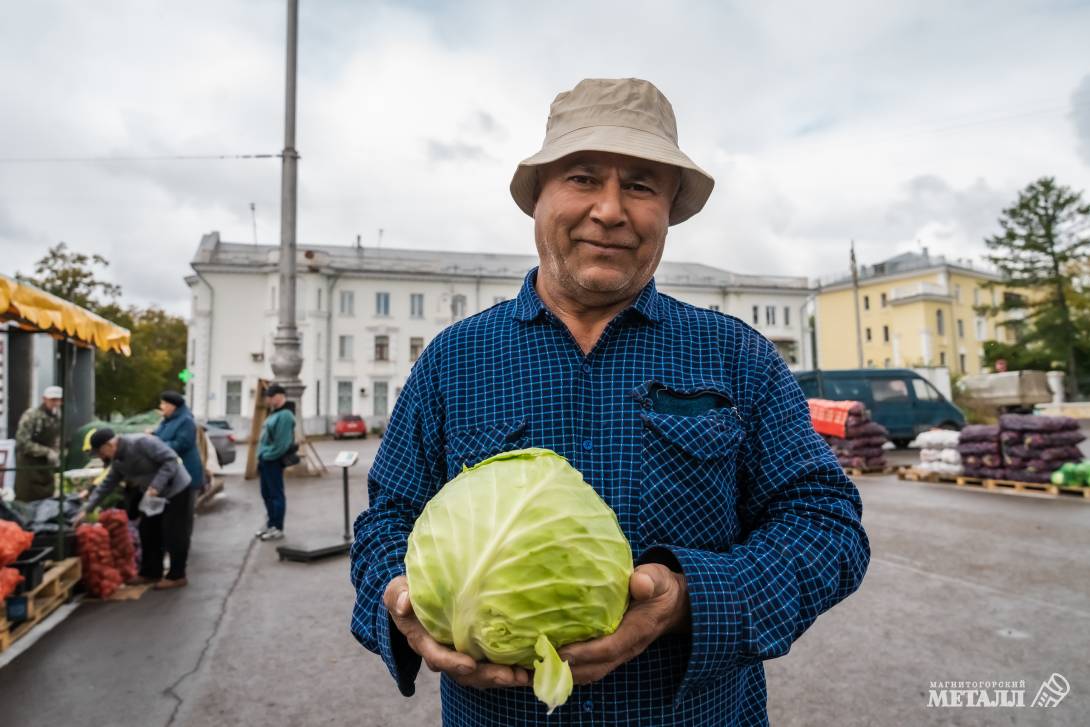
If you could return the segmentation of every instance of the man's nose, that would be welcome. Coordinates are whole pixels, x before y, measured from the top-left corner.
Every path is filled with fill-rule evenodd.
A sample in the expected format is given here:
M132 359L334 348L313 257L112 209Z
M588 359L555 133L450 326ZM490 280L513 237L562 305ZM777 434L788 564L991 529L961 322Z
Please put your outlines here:
M591 214L591 219L606 228L622 226L627 222L621 185L619 179L615 177L608 177L599 189Z

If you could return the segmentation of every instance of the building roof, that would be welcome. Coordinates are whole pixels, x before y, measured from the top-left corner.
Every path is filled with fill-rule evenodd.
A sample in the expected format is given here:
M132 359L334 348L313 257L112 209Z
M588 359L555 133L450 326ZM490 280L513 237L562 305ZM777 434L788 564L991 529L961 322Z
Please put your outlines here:
M362 273L481 277L521 279L529 269L538 263L537 255L427 250L360 246L298 245L299 272ZM655 277L659 286L791 289L797 291L810 290L806 277L749 275L736 273L699 263L662 261ZM227 242L220 239L218 231L204 235L191 265L197 272L222 271L265 273L276 271L279 257L279 246Z
M972 260L963 258L949 259L943 255L930 255L926 247L920 252L910 252L902 253L875 264L859 266L859 283L873 283L881 280L932 271L947 270L999 282L1005 278L993 269L974 264ZM821 290L833 290L851 286L852 280L850 273L833 276L819 282L817 287Z

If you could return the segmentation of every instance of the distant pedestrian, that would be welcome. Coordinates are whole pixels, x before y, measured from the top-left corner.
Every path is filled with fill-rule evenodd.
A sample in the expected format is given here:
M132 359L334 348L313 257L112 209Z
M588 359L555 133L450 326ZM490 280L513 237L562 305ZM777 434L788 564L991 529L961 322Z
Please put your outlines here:
M55 487L55 468L59 466L59 448L61 433L61 423L59 413L64 391L58 386L49 386L44 391L41 405L23 413L18 422L16 437L16 470L15 499L25 502L46 499L53 496Z
M108 426L93 432L89 441L92 452L110 465L105 479L94 490L76 518L77 524L122 482L126 484L127 509L131 512L137 508L130 506L145 496L165 498L167 502L164 510L156 515L141 514L139 525L142 554L139 577L129 584L153 583L160 590L187 586L186 569L190 540L192 510L190 501L194 496L188 472L181 464L176 453L156 437L144 434L116 435ZM163 576L163 551L170 555L170 570Z
M284 458L292 452L295 441L295 418L291 410L286 406L286 391L283 386L274 383L267 387L265 393L270 411L263 425L257 453L261 492L267 515L265 525L256 532L254 536L264 540L278 540L284 538L284 522L286 511L286 499L284 487Z
M205 482L205 472L197 442L199 434L194 418L183 397L179 392L167 390L160 395L160 409L164 418L152 433L177 453L191 480L190 488L193 492L190 502L190 510L195 512L196 502ZM195 518L191 513L190 520L190 532Z

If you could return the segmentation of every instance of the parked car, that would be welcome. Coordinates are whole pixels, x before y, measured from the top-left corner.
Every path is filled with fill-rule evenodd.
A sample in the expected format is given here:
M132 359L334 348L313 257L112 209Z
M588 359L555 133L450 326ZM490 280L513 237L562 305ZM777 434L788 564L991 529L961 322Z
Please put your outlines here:
M366 423L362 417L358 415L341 415L336 420L333 433L334 439L341 439L347 437L356 436L360 438L367 438L367 427Z
M217 457L221 466L226 466L234 462L236 458L236 435L226 420L209 420L203 423L204 428L216 451Z
M966 423L964 414L927 380L914 371L907 369L851 369L796 372L795 376L807 398L861 401L870 412L872 419L890 430L890 438L898 447L903 447L919 433L934 428L961 429Z

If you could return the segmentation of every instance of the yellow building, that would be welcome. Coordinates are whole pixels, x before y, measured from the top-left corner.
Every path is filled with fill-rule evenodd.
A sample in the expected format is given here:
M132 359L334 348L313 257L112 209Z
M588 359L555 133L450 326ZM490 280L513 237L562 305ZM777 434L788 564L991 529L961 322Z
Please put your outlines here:
M941 256L929 256L925 248L922 253L907 253L860 269L858 291L854 291L850 276L819 286L815 298L819 366L823 369L839 369L864 367L902 367L945 366L954 374L982 373L983 345L987 340L1014 341L1014 333L1009 326L995 326L999 318L976 312L975 305L994 305L1009 293L1001 286L986 288L983 284L1003 280L998 274L973 266L969 260L949 261ZM862 363L858 353L855 296L858 300L860 336L862 340Z

